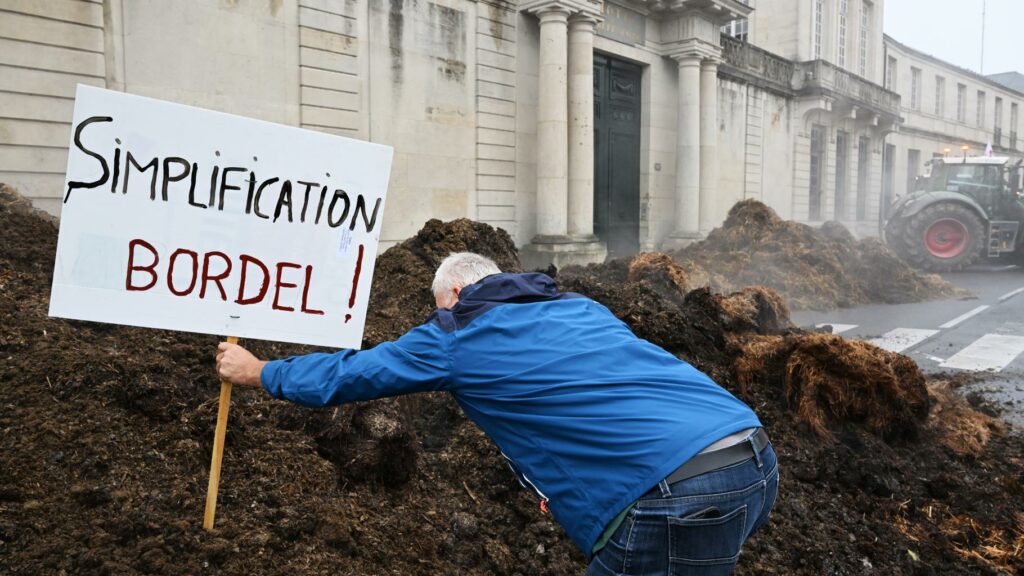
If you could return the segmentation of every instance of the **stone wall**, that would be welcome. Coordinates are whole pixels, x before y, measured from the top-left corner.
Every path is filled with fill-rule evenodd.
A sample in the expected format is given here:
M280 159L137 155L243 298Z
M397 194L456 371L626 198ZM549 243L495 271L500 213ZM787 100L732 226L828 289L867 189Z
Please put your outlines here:
M476 89L477 3L466 0L369 0L368 43L369 136L372 141L394 146L395 153L381 237L385 246L413 235L428 218L450 219L462 217L476 218L476 158L477 150Z
M294 2L225 2L218 0L192 0L180 8L172 10L161 0L121 0L108 2L106 7L113 20L107 30L108 46L107 57L116 63L107 72L108 87L155 98L292 125L298 124L297 28Z
M516 186L517 98L517 14L514 7L502 2L490 3L481 2L477 6L476 34L477 38L476 60L477 72L476 116L477 124L476 166L477 218L494 226L503 228L516 238L518 232Z
M76 83L105 86L106 68L104 30L104 10L101 2L42 2L34 0L0 0L0 66L0 180L17 188L39 207L55 214L59 214Z
M746 181L748 170L754 167L747 167L748 147L752 142L748 140L749 120L750 114L748 92L757 90L738 82L720 78L718 89L718 117L719 121L718 156L719 163L718 178L719 184L717 197L712 211L713 227L723 221L729 209L737 202L746 197ZM760 142L757 141L755 154L760 154Z
M539 72L538 68L539 54L539 25L536 17L528 14L519 13L515 16L516 24L516 86L515 90L516 146L510 153L515 162L515 189L517 228L513 237L517 245L527 244L536 234L537 227L536 198L536 165L537 111ZM487 148L483 152L494 154L500 151ZM507 151L500 159L508 158Z
M792 174L797 151L794 145L794 125L792 104L789 99L771 92L761 93L764 102L763 121L761 195L759 199L773 208L784 218L793 218L793 198L796 192Z
M325 0L300 0L298 10L299 33L300 93L301 126L349 137L368 139L369 124L364 102L367 59L365 42L366 4L359 0L330 1Z

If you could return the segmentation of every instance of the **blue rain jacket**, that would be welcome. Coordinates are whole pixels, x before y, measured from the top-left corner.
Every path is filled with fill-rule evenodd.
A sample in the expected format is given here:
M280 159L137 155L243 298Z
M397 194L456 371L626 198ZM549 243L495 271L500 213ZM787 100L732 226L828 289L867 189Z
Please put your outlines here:
M467 414L497 445L525 486L534 490L587 557L606 525L621 511L703 448L726 435L761 425L753 411L701 372L657 346L637 337L603 305L577 294L559 293L552 279L542 274L495 274L463 289L453 310L436 310L428 322L397 339L364 351L345 350L332 354L311 354L267 363L261 374L263 386L273 397L316 407L423 391L449 391Z

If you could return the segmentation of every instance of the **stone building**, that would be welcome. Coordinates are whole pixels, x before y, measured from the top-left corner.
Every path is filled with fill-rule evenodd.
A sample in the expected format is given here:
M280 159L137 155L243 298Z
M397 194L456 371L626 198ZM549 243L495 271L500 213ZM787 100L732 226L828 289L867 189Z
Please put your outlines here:
M808 222L841 219L862 234L877 234L885 196L904 190L908 164L916 167L938 150L986 143L986 126L1004 125L993 146L1015 148L1017 92L930 58L882 36L883 0L695 0L181 0L0 0L0 179L18 187L44 209L59 212L75 83L90 84L393 145L396 151L383 227L385 244L410 236L429 218L475 218L509 230L529 264L579 262L678 245L701 236L720 223L731 205L743 198L761 199L785 217ZM918 100L935 75L945 76L950 100L942 123L910 107L908 89L916 73ZM971 99L982 89L989 100L984 127L956 121L956 89L964 83ZM893 91L883 88L891 62Z
M1010 157L1014 161L1023 157L1024 143L1018 137L1020 108L1024 103L1024 93L1012 88L1012 81L1021 75L1014 73L986 77L958 67L902 44L886 35L885 44L887 62L885 84L901 94L903 123L898 134L887 146L886 159L894 166L883 183L883 195L902 194L912 187L915 178L927 172L926 162L935 157L962 155L966 145L968 154L981 155L991 146L993 155Z

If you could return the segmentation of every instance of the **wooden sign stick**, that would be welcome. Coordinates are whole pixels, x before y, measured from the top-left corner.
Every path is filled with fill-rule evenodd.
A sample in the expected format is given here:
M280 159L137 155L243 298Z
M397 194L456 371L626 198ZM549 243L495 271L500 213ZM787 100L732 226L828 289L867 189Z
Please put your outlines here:
M222 380L214 442L203 527L208 531L213 531L214 524L223 452L232 388L232 383ZM226 339L228 343L237 344L239 338L231 336Z

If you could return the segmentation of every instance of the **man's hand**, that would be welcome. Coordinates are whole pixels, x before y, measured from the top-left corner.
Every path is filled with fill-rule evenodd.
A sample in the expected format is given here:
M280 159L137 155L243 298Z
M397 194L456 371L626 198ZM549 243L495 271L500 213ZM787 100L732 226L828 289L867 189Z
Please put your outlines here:
M239 385L259 387L261 383L260 376L263 366L268 362L259 360L252 354L237 344L223 342L218 345L218 353L216 359L216 366L219 377L223 380Z

